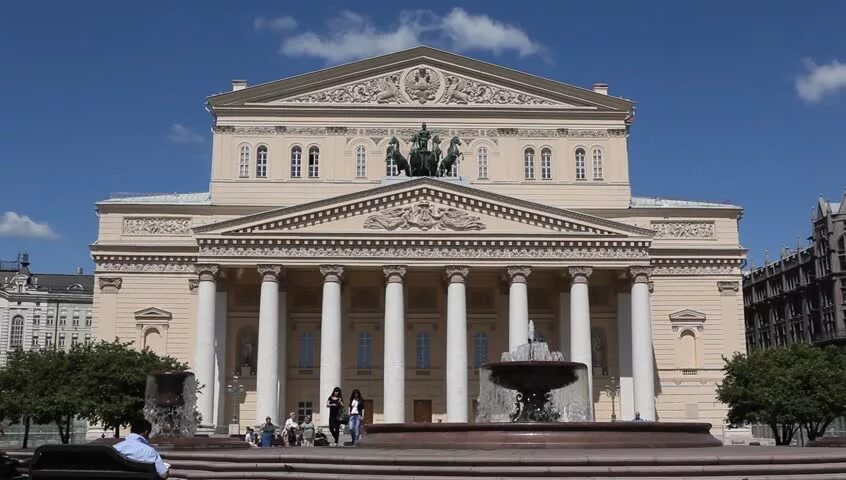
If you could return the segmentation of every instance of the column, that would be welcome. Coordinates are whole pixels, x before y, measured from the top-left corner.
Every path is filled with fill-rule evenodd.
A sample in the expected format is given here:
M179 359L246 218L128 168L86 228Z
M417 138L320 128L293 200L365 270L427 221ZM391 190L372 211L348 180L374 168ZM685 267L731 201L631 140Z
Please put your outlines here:
M278 413L277 397L278 391L278 343L279 321L279 279L283 268L279 265L258 265L257 269L261 279L257 360L256 371L256 409L255 414L256 424L262 424L268 416L272 417ZM280 423L283 419L273 418L276 423Z
M198 384L206 386L197 395L197 409L202 417L201 426L214 428L215 422L214 413L215 387L215 330L216 308L216 283L219 265L195 265L199 278L197 300L197 317L193 371Z
M516 351L516 348L520 345L528 343L528 304L527 279L531 272L530 268L526 266L512 266L506 268L506 273L509 279L510 284L509 291L509 352Z
M277 358L278 368L277 399L278 408L276 416L280 421L286 418L288 412L286 408L287 392L286 386L287 380L287 348L288 344L287 335L287 301L286 282L285 278L280 276L278 299L278 326Z
M649 276L652 271L651 267L632 267L630 271L633 281L631 289L631 327L632 349L632 369L634 393L634 411L639 413L642 420L654 421L656 417L655 406L655 391L651 316L649 281Z
M564 356L565 360L570 360L570 297L569 288L566 289L562 282L559 293L558 314L558 349Z
M384 423L405 423L405 335L404 292L403 281L407 270L405 266L396 265L382 267L386 280L384 330L383 401Z
M593 377L592 354L588 279L592 273L592 267L569 267L569 273L571 278L570 299L570 361L584 363L587 367L588 399L589 416L593 418Z
M226 389L227 379L226 365L227 325L227 293L221 284L222 282L218 282L215 303L215 386L215 416L218 427L225 426L230 422L231 418L225 418L227 395ZM243 420L239 418L239 422L243 423Z
M324 278L321 321L320 362L320 381L319 398L317 404L321 413L319 421L321 425L328 425L329 410L326 406L326 402L335 386L341 386L342 375L341 366L342 350L341 333L341 283L344 271L343 267L338 265L325 265L320 267L320 271Z
M617 292L617 321L618 343L619 373L619 404L620 420L627 421L634 419L633 381L631 360L632 356L632 348L631 297L630 292Z
M447 303L446 360L446 394L447 422L461 422L466 423L468 419L468 367L467 334L466 295L465 281L469 273L469 268L461 266L450 266L445 269L448 282Z

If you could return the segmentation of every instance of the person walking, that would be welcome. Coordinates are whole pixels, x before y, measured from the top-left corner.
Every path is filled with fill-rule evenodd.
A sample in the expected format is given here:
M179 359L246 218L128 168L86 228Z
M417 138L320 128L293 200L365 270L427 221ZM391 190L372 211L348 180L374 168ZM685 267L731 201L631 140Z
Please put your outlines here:
M342 422L343 407L344 403L342 397L342 392L340 387L336 386L327 400L326 406L329 408L329 428L334 440L333 446L337 447L339 442L340 426Z
M364 401L359 390L354 388L349 401L348 412L348 428L352 438L353 446L357 445L360 438L360 429L364 413Z
M312 421L311 416L306 416L303 422L300 426L302 430L302 445L306 447L314 447L315 427Z
M274 433L277 427L272 423L271 417L267 416L266 419L266 423L262 426L261 431L261 447L271 447Z
M297 430L299 426L297 422L297 416L295 412L289 412L289 418L286 420L283 431L283 435L287 441L288 446L297 446Z

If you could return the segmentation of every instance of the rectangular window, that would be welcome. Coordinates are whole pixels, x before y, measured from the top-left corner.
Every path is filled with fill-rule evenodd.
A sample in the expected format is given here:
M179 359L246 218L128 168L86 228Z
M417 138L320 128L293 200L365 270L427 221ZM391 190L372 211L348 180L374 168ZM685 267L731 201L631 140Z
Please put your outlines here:
M31 346L34 347L34 348L39 346L39 338L37 335L33 335L31 341Z
M358 356L357 369L372 369L372 337L369 332L363 332L359 335L358 352Z
M60 314L59 321L59 325L61 326L65 326L66 324L67 315L65 310L62 310Z
M429 332L422 332L417 335L416 348L417 346L416 357L416 369L427 369L431 368L431 338Z
M86 316L85 325L87 326L91 326L92 324L92 314L90 310L86 312Z
M310 332L305 332L300 336L299 367L301 369L309 369L313 368L313 345L314 341L313 336Z
M39 326L40 324L40 314L36 313L33 316L32 322L33 326Z
M62 348L65 346L65 334L63 333L59 335L58 341L58 345L61 349Z
M479 368L488 362L488 339L487 334L480 332L474 336L474 351L475 355L474 362L474 368Z
M46 323L48 326L53 325L54 321L54 317L52 313L48 313Z
M78 340L78 334L74 333L73 335L72 333L71 346L75 346L79 343Z
M91 335L90 333L86 333L84 339L85 337L85 342L86 344L90 344L91 342Z
M306 416L312 416L313 412L312 405L312 401L299 401L297 404L297 408L298 422L303 422Z
M48 346L52 346L53 342L53 338L52 333L46 333L45 336L45 346L50 347Z
M23 340L24 318L18 315L12 318L11 325L9 345L10 348L19 348L23 346Z
M301 174L302 150L298 147L293 147L291 154L291 178L300 178Z

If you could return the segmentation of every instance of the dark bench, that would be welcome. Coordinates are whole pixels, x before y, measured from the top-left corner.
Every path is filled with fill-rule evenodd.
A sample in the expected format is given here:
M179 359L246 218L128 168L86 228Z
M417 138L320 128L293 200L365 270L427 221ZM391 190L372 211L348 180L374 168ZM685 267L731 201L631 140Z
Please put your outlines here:
M30 473L32 479L49 479L54 480L77 479L132 479L155 480L159 478L154 464L138 462L127 459L118 453L113 447L105 445L44 445L36 448L31 462Z

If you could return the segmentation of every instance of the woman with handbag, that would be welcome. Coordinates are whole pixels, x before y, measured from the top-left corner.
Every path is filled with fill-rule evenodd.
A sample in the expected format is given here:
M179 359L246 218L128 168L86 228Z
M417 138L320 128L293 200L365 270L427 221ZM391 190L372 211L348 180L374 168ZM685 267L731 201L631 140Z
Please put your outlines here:
M334 440L334 446L338 446L340 427L345 416L343 406L342 393L340 387L336 386L327 400L326 406L329 408L329 428Z
M358 441L360 438L360 428L364 412L364 401L359 390L358 389L354 389L350 398L348 409L348 427L352 440L353 446L357 445Z

